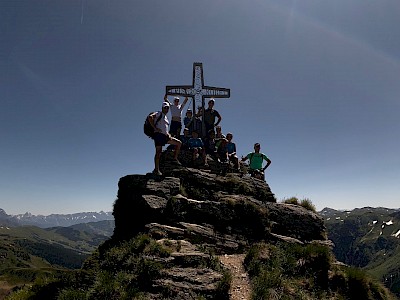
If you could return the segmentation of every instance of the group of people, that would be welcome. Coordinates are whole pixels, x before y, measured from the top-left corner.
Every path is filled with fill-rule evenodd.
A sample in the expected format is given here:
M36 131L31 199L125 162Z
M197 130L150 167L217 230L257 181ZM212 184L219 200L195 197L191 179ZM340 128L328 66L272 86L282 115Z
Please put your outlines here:
M236 144L232 142L233 134L229 132L225 135L222 133L222 129L220 125L222 118L218 111L214 109L215 100L211 98L208 102L208 108L203 112L201 107L195 115L189 108L183 121L184 125L183 135L181 135L182 127L182 112L188 100L187 96L181 105L179 97L175 97L172 104L168 99L167 95L165 95L161 111L149 115L148 119L155 132L154 134L155 152L154 160L155 168L153 173L157 175L162 175L160 168L160 159L163 145L170 144L174 149L174 159L177 165L181 165L178 158L181 149L188 149L192 151L194 161L200 156L204 165L208 166L207 155L220 162L232 162L236 170L240 171L239 162L236 152ZM254 144L254 151L241 158L242 161L249 160L250 173L263 172L271 164L271 160L264 154L260 152L260 143ZM167 115L170 110L171 114L171 122L169 122ZM262 166L264 159L266 163L265 167Z

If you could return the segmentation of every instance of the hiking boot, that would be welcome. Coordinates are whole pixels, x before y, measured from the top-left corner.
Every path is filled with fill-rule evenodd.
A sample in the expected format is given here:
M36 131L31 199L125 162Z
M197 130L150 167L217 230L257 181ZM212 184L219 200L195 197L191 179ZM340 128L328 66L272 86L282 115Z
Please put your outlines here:
M162 172L161 174L160 170L155 171L157 170L153 170L153 174L155 175L162 176Z

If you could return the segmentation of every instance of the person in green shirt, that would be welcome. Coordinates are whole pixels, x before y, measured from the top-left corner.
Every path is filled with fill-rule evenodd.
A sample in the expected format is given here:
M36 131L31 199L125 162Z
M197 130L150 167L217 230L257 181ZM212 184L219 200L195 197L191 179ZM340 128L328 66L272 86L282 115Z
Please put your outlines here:
M264 172L268 167L271 163L271 161L265 154L261 153L260 152L260 148L261 148L259 143L254 144L254 152L251 152L241 159L243 161L249 160L250 161L249 165L250 169L249 171L252 176L255 172L259 171ZM267 163L264 168L263 163L264 159Z

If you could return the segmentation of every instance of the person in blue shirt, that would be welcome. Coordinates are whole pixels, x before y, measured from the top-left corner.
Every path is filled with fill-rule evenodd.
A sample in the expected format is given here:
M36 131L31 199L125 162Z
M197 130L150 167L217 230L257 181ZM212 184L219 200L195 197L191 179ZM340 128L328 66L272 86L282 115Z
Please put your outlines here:
M192 137L188 140L188 148L192 150L193 152L193 162L196 160L199 155L200 154L201 154L203 161L204 165L207 166L207 159L203 141L198 137L198 133L197 131L193 131L192 133Z

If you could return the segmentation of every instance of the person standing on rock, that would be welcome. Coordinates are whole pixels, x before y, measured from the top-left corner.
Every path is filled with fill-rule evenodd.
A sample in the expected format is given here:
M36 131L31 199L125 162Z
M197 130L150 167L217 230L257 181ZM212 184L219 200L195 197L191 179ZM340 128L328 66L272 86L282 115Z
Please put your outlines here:
M240 160L245 161L249 159L250 161L249 167L250 167L249 173L254 177L258 178L257 174L261 173L260 179L265 179L264 176L264 172L268 167L271 163L271 161L265 154L261 153L260 152L260 148L261 148L259 143L255 143L254 146L254 152L249 153L249 154ZM266 166L262 167L264 159L267 163Z
M174 145L175 147L174 159L178 165L181 165L178 159L179 154L181 146L181 141L171 136L168 131L169 125L169 121L167 116L169 109L169 105L167 102L163 102L162 107L162 111L154 113L149 115L148 119L151 125L155 129L154 138L155 148L156 150L154 159L155 167L153 173L157 175L162 175L160 168L160 159L162 151L162 147L166 144ZM158 123L155 121L159 119Z
M181 133L182 123L182 111L184 107L188 101L188 97L185 98L182 104L179 103L180 99L179 97L175 97L174 99L174 103L173 104L169 102L167 95L164 96L164 101L168 103L170 106L171 116L172 120L171 118L170 134L174 137L179 138Z
M221 122L222 118L218 111L214 109L215 100L212 97L208 102L208 107L204 112L204 120L201 120L204 122L205 126L205 135L206 133L207 135L210 130L214 130L215 126L217 126ZM202 111L198 113L202 115ZM215 119L217 119L217 122L215 122Z

